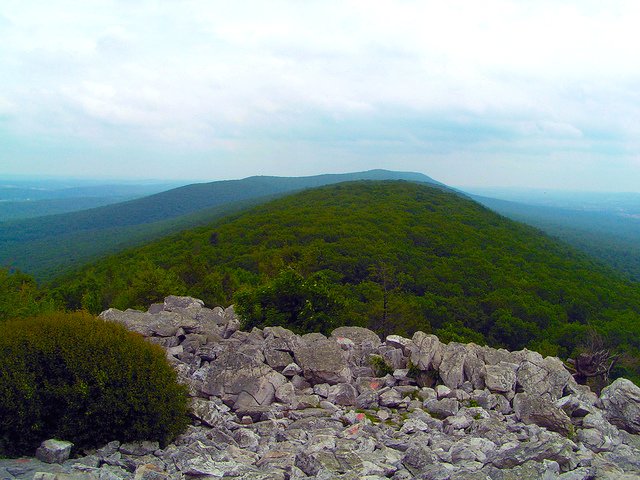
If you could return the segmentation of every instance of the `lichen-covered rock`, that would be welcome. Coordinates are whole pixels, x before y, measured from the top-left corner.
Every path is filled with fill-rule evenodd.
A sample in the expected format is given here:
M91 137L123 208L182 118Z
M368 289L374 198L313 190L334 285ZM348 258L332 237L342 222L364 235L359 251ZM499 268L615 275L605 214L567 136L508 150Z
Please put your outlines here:
M504 362L500 362L495 365L486 365L484 373L484 379L486 387L492 392L503 393L514 391L516 380L516 372L518 368L517 364Z
M606 418L615 425L631 433L640 434L640 388L632 382L626 379L620 378L615 380L612 384L602 390L599 401L599 405L604 409Z
M45 463L64 463L69 458L73 444L73 443L66 441L54 439L45 440L36 450L36 458Z
M516 417L525 424L535 424L566 436L574 429L570 419L564 411L556 406L547 398L543 396L537 396L524 393L519 393L514 396L513 405Z
M444 346L435 335L429 335L419 331L414 333L412 340L414 346L411 350L411 360L412 364L421 370L426 371L439 369L441 364Z
M352 375L349 367L340 347L335 340L328 339L321 337L300 338L299 344L295 347L294 356L297 364L302 368L304 377L313 384L320 383L336 384L341 383L350 383Z
M253 404L257 406L269 405L274 401L276 389L287 381L285 377L255 357L246 353L231 351L226 351L219 356L217 361L209 366L206 378L201 388L204 394L220 396L225 402L233 404L239 401L242 405Z
M535 352L526 352L528 358L523 361L517 371L517 382L525 392L534 395L547 396L551 401L555 401L564 396L564 390L567 386L575 381L563 364L558 358L552 357L547 357L543 359L541 355Z

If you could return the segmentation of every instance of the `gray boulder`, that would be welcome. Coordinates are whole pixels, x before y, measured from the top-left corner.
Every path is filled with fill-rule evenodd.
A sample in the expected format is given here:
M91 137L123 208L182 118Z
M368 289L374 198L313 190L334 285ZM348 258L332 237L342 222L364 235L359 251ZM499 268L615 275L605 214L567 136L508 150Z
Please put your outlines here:
M335 385L329 387L328 392L327 400L332 403L336 405L341 405L346 406L355 405L358 394L357 391L351 384L342 383Z
M304 377L313 384L322 383L327 383L332 385L342 383L350 383L351 379L351 371L339 345L335 340L331 340L321 336L320 337L307 335L300 338L299 343L295 348L294 355L297 364L302 368Z
M352 340L357 349L367 345L371 346L373 348L378 348L381 344L381 340L375 332L365 328L352 326L347 326L343 327L340 327L334 330L331 335L334 338L346 338Z
M602 390L598 404L605 412L605 417L613 424L630 433L640 434L640 388L632 382L626 379L620 378L615 380L612 384Z
M50 439L43 442L36 450L36 458L45 463L57 463L61 464L68 460L73 444L71 442L54 439Z
M199 388L204 394L220 396L227 404L232 404L241 399L245 408L248 403L263 406L269 405L274 401L276 389L287 381L283 375L277 372L254 356L243 352L229 351L222 352L215 363L210 364L205 380Z
M421 370L426 371L439 369L442 358L443 350L444 346L435 335L431 335L418 331L413 335L412 339L413 347L411 351L411 363Z
M467 353L467 349L465 345L456 342L452 342L447 345L444 348L442 359L439 369L439 373L444 385L452 389L456 389L462 385L465 381L464 370L465 358Z
M503 393L511 392L515 389L517 364L504 362L500 362L495 365L486 365L484 373L484 379L486 387L492 392Z
M514 396L513 405L516 417L525 424L535 424L566 436L573 430L572 424L570 419L564 411L556 406L544 396L536 396L525 393L519 393Z
M551 401L555 401L564 396L564 389L571 383L575 383L575 381L562 362L558 358L552 357L547 357L543 359L541 355L536 352L522 351L527 353L527 359L522 362L517 372L517 382L525 392L534 395L547 396Z
M204 306L204 302L201 300L186 296L178 296L170 295L164 299L163 308L166 311L172 311L192 308L196 309L200 309Z

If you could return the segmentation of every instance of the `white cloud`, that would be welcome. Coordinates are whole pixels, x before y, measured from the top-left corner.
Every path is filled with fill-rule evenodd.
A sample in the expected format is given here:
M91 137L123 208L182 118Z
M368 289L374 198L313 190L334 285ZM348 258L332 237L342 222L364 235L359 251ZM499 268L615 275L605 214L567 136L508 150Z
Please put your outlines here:
M173 2L100 0L45 2L25 0L5 7L0 23L1 114L13 105L10 128L22 135L53 135L65 140L132 145L139 151L159 141L178 150L220 148L241 153L243 142L258 145L275 134L292 142L286 152L295 152L294 137L312 139L319 146L328 142L315 132L325 123L358 135L356 148L379 141L380 128L371 122L392 111L401 131L405 121L408 134L391 139L415 149L417 137L416 118L440 119L450 128L448 152L494 142L497 128L503 138L493 147L507 150L585 148L608 136L606 147L627 148L640 131L640 101L636 86L640 80L640 33L637 28L640 4L632 0L607 2L558 0L526 1L505 0L471 1L400 0L224 1L192 0ZM456 141L455 134L472 129L474 141Z

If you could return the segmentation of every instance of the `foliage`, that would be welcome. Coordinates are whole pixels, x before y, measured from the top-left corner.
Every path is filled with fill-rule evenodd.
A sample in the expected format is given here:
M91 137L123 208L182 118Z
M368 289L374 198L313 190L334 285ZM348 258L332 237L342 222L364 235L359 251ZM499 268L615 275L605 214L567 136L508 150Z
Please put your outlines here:
M32 315L55 310L55 303L46 292L40 289L33 278L21 272L14 272L12 273L5 269L0 269L0 321L12 318Z
M379 355L372 354L369 358L369 362L373 370L376 377L383 377L387 375L392 375L394 371L392 367L386 362L384 358Z
M254 327L277 326L284 326L297 332L307 332L313 330L328 334L336 327L336 319L344 306L335 292L327 277L323 272L319 272L305 279L298 273L290 268L283 270L266 284L239 292L236 298L236 312L244 319L243 327L248 330Z
M121 251L125 248L144 243L184 229L204 224L252 205L260 204L288 192L351 180L400 178L419 182L434 182L429 177L416 173L373 170L372 171L333 175L321 175L306 177L269 177L259 176L236 180L193 184L128 201L64 214L51 215L28 219L0 222L0 265L10 265L28 272L40 280L50 280L63 272L80 266L101 256Z
M185 387L176 383L176 374L166 361L162 348L147 342L140 336L127 331L124 327L79 313L71 314L57 314L7 321L0 324L0 454L17 455L32 454L41 441L48 438L61 438L71 441L79 448L96 446L117 439L127 441L148 439L168 442L186 426L187 395Z
M80 305L87 292L96 292L99 307L111 305L121 308L133 306L144 296L144 281L136 295L130 295L138 271L156 267L171 275L173 286L210 304L229 304L235 301L261 307L242 312L256 326L268 318L289 321L297 307L277 306L277 288L293 291L298 300L311 293L301 291L303 282L322 271L325 294L340 299L344 308L333 310L336 324L361 325L382 334L410 335L417 330L437 333L446 341L472 342L514 349L539 346L567 358L586 341L588 330L595 329L602 335L607 347L615 352L637 352L640 347L640 285L624 279L592 259L534 229L501 217L463 196L442 188L406 182L387 181L346 183L304 191L121 254L109 257L57 281L55 294L69 306ZM322 316L308 316L295 328L324 329ZM640 372L632 362L621 363L624 375ZM297 272L297 283L284 277L276 280L283 271Z

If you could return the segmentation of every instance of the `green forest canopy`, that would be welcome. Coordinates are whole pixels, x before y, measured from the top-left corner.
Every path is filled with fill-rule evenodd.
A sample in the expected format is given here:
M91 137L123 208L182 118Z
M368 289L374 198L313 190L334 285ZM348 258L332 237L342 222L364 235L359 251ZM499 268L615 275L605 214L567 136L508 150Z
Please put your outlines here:
M394 333L408 335L417 330L437 333L445 340L473 341L516 349L526 347L566 357L595 338L611 348L626 352L623 365L637 373L640 342L640 285L625 280L595 261L529 227L510 221L459 195L443 189L406 182L389 181L345 183L301 192L174 236L106 258L55 282L55 297L69 309L83 308L96 312L108 307L145 307L169 294L187 294L203 299L208 305L227 305L240 299L240 309L252 326L293 320L298 323L292 327L327 329L339 324L368 326L382 334ZM274 295L290 295L286 305L274 303ZM304 288L291 287L306 281ZM301 295L305 301L295 307Z

